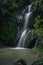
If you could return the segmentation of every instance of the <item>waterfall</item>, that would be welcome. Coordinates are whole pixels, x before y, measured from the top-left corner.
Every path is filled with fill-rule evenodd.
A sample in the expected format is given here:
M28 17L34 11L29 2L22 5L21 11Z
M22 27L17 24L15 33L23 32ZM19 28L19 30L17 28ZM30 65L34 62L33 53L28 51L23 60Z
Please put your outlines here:
M24 47L24 43L23 43L25 39L25 37L27 30L24 30L21 35L20 38L18 45L18 47ZM22 43L22 44L21 45L21 43Z
M27 29L27 26L29 26L30 15L31 17L32 13L32 12L28 12L30 13L26 13L24 19L25 17L24 29Z
M30 5L26 7L27 8L23 10L22 15L25 15L23 16L24 20L23 23L24 21L23 32L21 34L17 47L24 47L25 42L26 38L30 31L31 30L27 31L29 24L32 13L32 10L31 12L32 5Z

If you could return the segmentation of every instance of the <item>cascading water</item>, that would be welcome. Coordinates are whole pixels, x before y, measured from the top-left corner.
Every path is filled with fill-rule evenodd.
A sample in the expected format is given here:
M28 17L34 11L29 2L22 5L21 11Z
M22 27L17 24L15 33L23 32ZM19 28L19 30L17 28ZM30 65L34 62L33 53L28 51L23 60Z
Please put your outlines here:
M21 35L19 42L18 47L24 47L24 42L23 44L25 37L25 36L27 32L27 30L24 30ZM22 43L22 44L21 45L21 43Z
M30 13L26 13L25 16L25 21L24 26L24 30L28 28L26 27L29 26L29 21L32 14L32 12L28 12Z
M30 30L27 32L27 31L29 24L32 13L31 9L32 5L27 6L26 9L22 12L22 16L24 14L23 18L24 16L24 21L23 32L21 34L17 47L24 47L25 41L28 34ZM26 10L27 8L27 12L25 12Z

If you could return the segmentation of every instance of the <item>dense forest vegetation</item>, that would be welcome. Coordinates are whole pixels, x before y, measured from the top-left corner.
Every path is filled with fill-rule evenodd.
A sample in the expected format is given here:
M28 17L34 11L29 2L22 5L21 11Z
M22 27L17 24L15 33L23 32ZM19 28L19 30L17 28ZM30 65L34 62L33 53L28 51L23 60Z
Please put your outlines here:
M1 45L4 46L13 46L15 42L15 39L17 34L17 30L19 25L17 19L15 17L16 15L21 14L22 11L27 5L32 4L33 8L33 13L32 22L34 22L31 28L34 32L39 33L40 33L41 40L40 41L38 47L42 49L43 47L43 0L0 0L0 47Z

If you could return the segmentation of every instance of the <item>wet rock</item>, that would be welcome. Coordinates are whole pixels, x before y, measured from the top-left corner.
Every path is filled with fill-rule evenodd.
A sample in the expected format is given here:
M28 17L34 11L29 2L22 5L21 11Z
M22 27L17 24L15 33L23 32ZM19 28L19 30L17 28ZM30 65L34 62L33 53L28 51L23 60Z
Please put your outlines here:
M18 59L14 61L13 65L26 65L26 61L22 59Z

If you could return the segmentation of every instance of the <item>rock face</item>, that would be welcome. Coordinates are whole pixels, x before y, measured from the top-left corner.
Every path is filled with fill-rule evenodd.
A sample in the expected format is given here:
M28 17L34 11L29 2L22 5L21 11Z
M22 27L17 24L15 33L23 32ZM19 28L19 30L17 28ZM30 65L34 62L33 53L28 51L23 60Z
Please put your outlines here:
M30 30L30 34L29 32L25 42L25 47L28 48L32 48L30 49L35 48L37 47L38 44L39 46L40 36L41 35L37 35L39 34L31 31Z
M3 48L4 46L4 45L0 40L0 48Z

